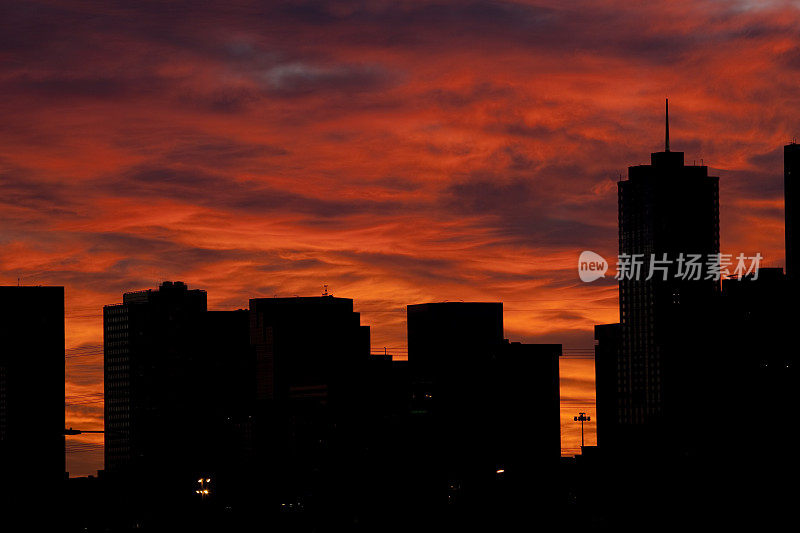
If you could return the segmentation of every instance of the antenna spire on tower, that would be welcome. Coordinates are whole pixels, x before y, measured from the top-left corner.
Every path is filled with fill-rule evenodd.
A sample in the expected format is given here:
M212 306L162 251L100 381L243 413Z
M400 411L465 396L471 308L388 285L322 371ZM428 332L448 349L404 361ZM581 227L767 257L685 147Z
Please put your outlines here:
M669 121L668 102L668 98L666 98L665 107L665 152L670 152L669 139Z

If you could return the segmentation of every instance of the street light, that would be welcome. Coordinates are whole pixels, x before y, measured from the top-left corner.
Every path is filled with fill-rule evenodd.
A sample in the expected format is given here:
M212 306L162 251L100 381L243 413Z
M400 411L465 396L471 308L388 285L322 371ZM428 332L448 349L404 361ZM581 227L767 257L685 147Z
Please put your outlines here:
M211 478L201 478L197 480L199 488L194 492L199 495L200 495L201 499L205 500L210 494L210 486Z
M581 423L581 448L585 447L584 446L584 422L588 422L591 421L591 418L587 416L585 412L580 412L578 416L574 417L574 421L578 422L579 420Z

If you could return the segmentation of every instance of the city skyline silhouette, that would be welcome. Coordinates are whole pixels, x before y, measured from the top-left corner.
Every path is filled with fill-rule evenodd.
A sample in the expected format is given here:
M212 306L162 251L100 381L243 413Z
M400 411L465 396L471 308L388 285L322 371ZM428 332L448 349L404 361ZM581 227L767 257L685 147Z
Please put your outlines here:
M559 498L531 496L542 509L576 512L589 523L604 521L613 506L588 479L612 472L638 480L631 458L647 462L653 440L671 440L657 466L665 478L702 467L726 480L721 464L746 445L759 456L769 441L776 458L789 453L792 433L767 406L791 404L794 361L789 355L796 273L797 112L799 8L792 2L697 2L628 6L609 0L574 3L511 1L363 3L265 2L259 0L92 5L70 1L0 6L0 114L0 287L23 300L34 317L57 304L33 305L35 289L64 290L64 465L77 491L101 502L106 475L133 455L167 454L152 463L164 465L197 426L215 427L217 449L246 449L270 430L291 435L286 446L310 480L340 455L316 455L310 441L349 443L399 478L398 494L418 473L465 509L483 498L519 519L511 502L527 493L507 465L498 464L490 481L463 459L432 461L408 434L454 446L430 427L438 420L461 435L474 435L464 413L444 401L446 417L404 398L442 388L470 403L467 385L418 373L410 359L409 311L422 304L501 304L503 330L485 351L487 388L516 408L526 400L497 385L523 354L553 355L543 347L559 345L560 464L544 476ZM361 327L368 327L370 363L354 374L379 376L379 435L319 428L352 424L350 409L328 407L328 392L348 381L308 354L320 373L273 384L291 391L310 385L305 404L288 393L285 412L255 400L240 380L253 373L263 393L270 332L254 342L254 301L287 300L348 299ZM167 354L131 371L127 364L150 356L107 352L109 335L128 333L107 328L109 308L128 316L125 300L183 284L204 294L205 310L183 324L196 333L191 358L169 328L138 330ZM762 255L761 279L706 284L697 294L679 284L618 283L613 274L617 253L666 251ZM34 367L21 364L15 326L4 329L14 348L1 352L3 371L26 375L22 389L1 374L3 412L32 421L35 401L14 404L35 382ZM181 369L185 356L198 364L193 377L219 375L222 389L196 401ZM577 258L586 251L609 262L605 276L587 284L577 275ZM388 465L370 451L408 441L418 460ZM139 410L143 426L161 427L137 443L128 432L127 408ZM381 479L352 477L349 493L314 487L331 498L358 493L357 480L381 485ZM762 508L784 500L778 484L756 500ZM497 452L504 447L481 433L471 449ZM618 438L631 445L626 460L603 445ZM135 407L128 404L131 376L142 378ZM648 186L679 175L685 187ZM710 499L723 506L737 481ZM709 413L732 411L724 430ZM17 439L9 444L14 456L30 453ZM16 324L18 303L8 303L8 323ZM213 356L231 349L239 366ZM731 381L747 383L747 395L727 386ZM20 421L0 419L0 435ZM632 493L641 511L653 504ZM258 365L244 353L260 348ZM296 513L302 497L284 502ZM746 466L747 478L769 485ZM574 420L581 413L592 419L583 427ZM478 382L474 367L461 381ZM430 478L417 468L434 462ZM187 410L195 417L170 425ZM679 367L670 354L688 354ZM424 507L440 496L419 496ZM304 409L322 396L324 407Z
M556 467L555 458L564 455L559 375L562 344L511 344L505 337L503 303L441 302L407 306L409 350L404 357L373 350L369 325L361 325L352 300L334 297L326 284L320 297L251 298L250 310L208 311L205 291L167 280L154 289L124 293L123 303L104 307L105 421L105 464L97 478L112 489L105 497L111 510L118 507L114 494L146 512L131 525L103 513L113 528L173 524L172 508L189 503L162 503L181 493L186 479L200 475L198 494L246 505L237 494L261 489L235 472L252 469L275 477L268 457L295 457L271 488L282 506L317 523L347 527L348 503L364 481L341 484L350 474L331 466L342 460L354 465L377 452L374 466L394 479L399 503L374 502L380 509L354 519L369 529L383 523L382 512L415 509L432 527L466 521L492 521L494 512L517 516L517 504L533 472L556 485L569 467L581 476L654 453L656 468L688 468L712 442L695 407L714 395L734 393L739 379L756 377L756 390L741 396L737 411L750 427L768 430L781 420L769 409L773 401L789 402L795 382L795 361L789 346L788 324L796 315L781 298L797 290L782 269L764 268L740 278L714 278L701 269L697 279L619 277L621 301L635 304L619 308L621 324L595 326L596 374L605 421L600 447L583 442L586 411L581 411L581 449L592 451L585 460ZM718 178L707 178L707 167L684 166L682 152L669 152L668 124L664 152L652 153L653 165L630 166L629 181L619 183L620 254L648 251L682 256L686 252L719 255ZM9 346L2 361L2 425L4 460L20 454L5 444L20 445L20 384L40 372L15 356L22 351L13 326L2 333ZM2 288L7 311L30 303L29 320L44 312L42 334L57 342L65 333L52 325L52 307L62 315L63 287L18 286ZM308 467L339 487L334 492L297 486L298 496L279 495ZM521 419L542 420L534 411L549 404L554 425L532 424L539 435L529 445ZM433 474L440 464L447 478L450 513L441 514L433 488L446 480ZM578 481L582 513L596 504L595 482ZM654 504L642 501L643 507L629 516L605 514L603 523L635 523ZM794 174L796 151L794 142L784 147L787 190ZM743 448L762 456L772 444L755 435ZM676 211L687 186L707 190ZM768 491L759 494L771 509L788 494ZM560 499L547 490L534 497L547 510ZM60 298L43 306L34 298L43 290ZM786 445L796 432L790 429L774 437ZM786 242L790 242L794 222L786 211ZM513 404L521 407L520 413L500 422ZM400 460L406 465L392 475L386 466ZM487 500L498 511L475 512ZM59 456L43 448L32 452L52 459ZM157 492L147 487L155 477L163 479ZM547 399L547 385L538 380L553 382L555 395ZM284 527L307 527L284 516ZM482 469L499 477L487 486ZM54 368L49 356L42 358L42 370ZM537 445L548 440L559 443L559 449ZM33 348L32 354L47 355L51 348ZM46 470L23 479L47 479ZM292 438L275 448L284 432ZM42 400L42 411L58 404ZM488 396L474 395L478 388L487 388ZM701 505L695 496L683 504ZM137 495L153 492L154 501ZM198 449L198 431L206 432ZM544 366L548 349L554 359ZM70 427L64 435L82 434Z

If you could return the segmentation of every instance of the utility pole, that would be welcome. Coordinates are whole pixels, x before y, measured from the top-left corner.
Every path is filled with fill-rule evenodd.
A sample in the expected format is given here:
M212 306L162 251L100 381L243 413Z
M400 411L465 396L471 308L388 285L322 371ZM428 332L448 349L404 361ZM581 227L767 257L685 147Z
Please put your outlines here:
M574 417L574 421L581 421L581 448L585 447L584 446L584 422L588 422L592 419L587 416L585 412L579 412L578 416Z

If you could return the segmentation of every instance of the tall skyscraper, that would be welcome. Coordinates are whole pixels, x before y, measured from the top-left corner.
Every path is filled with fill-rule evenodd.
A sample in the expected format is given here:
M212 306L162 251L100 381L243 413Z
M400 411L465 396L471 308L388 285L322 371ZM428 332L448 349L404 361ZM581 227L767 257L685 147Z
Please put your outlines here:
M628 179L618 183L619 205L619 254L624 257L644 259L644 263L638 276L633 272L619 283L620 309L620 345L617 373L618 402L616 409L619 428L654 430L670 426L669 436L681 439L676 429L691 427L697 394L701 393L705 344L708 340L710 307L719 291L719 281L708 277L715 257L719 252L719 207L718 178L709 176L707 166L685 165L683 152L670 152L668 111L667 110L665 150L651 154L651 164L628 167ZM698 257L697 275L690 273L688 258Z
M785 218L786 274L788 279L793 282L797 279L800 266L796 254L800 253L800 245L797 241L800 237L800 233L796 227L798 220L797 210L800 206L798 195L800 191L797 181L800 180L800 145L793 142L791 144L784 146L784 184Z
M0 466L3 503L10 511L21 502L31 499L36 500L50 494L64 478L65 465L64 458L65 340L64 317L64 287L5 286L0 288Z
M206 291L189 289L183 282L164 282L158 289L124 293L122 304L104 306L105 445L105 469L111 473L124 472L144 475L157 471L163 475L180 466L195 448L190 445L192 439L199 440L193 416L196 403L206 396L209 383L195 381L195 359L200 345L201 326L206 310Z

